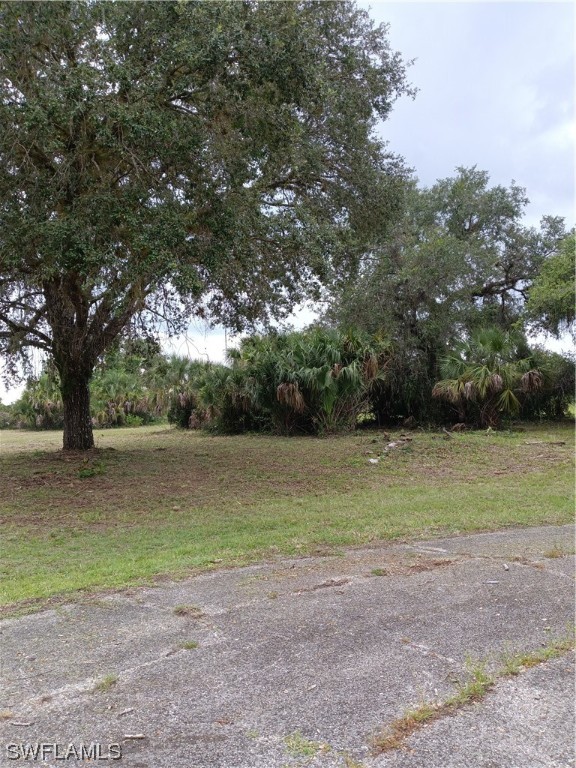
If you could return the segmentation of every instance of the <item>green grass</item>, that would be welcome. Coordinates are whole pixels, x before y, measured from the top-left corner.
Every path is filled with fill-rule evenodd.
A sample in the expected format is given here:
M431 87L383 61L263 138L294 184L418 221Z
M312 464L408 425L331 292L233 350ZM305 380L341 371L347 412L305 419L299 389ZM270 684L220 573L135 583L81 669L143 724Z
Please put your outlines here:
M192 640L188 640L190 641L184 641L181 645L180 647L185 650L191 650L196 649L200 646L199 645L198 641Z
M101 679L94 687L93 691L96 692L103 693L108 691L116 684L118 680L118 676L114 674L108 674Z
M551 427L528 427L524 433L461 433L446 441L439 434L414 432L410 452L391 451L375 466L367 461L375 449L374 434L368 432L330 439L254 436L214 437L155 426L95 433L99 450L89 457L59 452L60 433L0 432L0 470L3 480L0 514L2 533L0 603L18 611L35 602L145 583L167 575L178 578L197 571L240 564L284 554L314 554L384 540L486 530L519 525L560 524L573 520L573 426L555 425ZM94 475L81 471L97 467Z

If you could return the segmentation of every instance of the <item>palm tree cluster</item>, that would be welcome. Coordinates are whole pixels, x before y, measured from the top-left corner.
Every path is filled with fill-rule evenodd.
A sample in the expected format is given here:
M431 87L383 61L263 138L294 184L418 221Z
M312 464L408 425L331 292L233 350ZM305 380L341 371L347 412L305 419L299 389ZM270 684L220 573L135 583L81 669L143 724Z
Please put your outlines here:
M477 330L439 360L440 380L430 380L418 356L406 361L406 355L383 336L316 327L307 331L250 336L229 353L228 365L212 364L162 354L159 346L134 341L112 352L100 363L91 382L92 423L96 427L136 426L164 418L182 428L201 428L223 433L262 431L283 434L330 434L354 429L361 419L385 424L408 423L430 424L462 422L479 427L499 427L504 419L519 416L526 419L562 418L574 394L574 367L572 361L557 354L529 348L523 336L495 328ZM0 411L0 427L62 429L63 409L57 373L53 365L47 365L39 377L30 380L19 402Z
M553 356L540 354L540 359L528 348L522 336L493 327L478 330L467 339L459 343L453 351L441 360L440 368L443 378L436 383L431 396L448 401L457 412L459 421L472 423L481 427L499 427L504 416L517 416L527 405L527 410L546 399L543 395L551 397L555 384L552 368Z
M390 357L390 348L385 340L355 332L315 329L309 331L248 337L237 350L232 350L229 357L230 368L211 372L206 378L200 392L201 401L210 408L214 427L225 431L264 430L285 434L323 434L354 429L361 414L370 411L370 399L376 383L384 378Z
M125 426L138 426L165 418L176 403L190 399L191 383L204 368L203 364L178 356L167 357L162 354L158 350L149 356L129 350L115 350L98 366L90 383L92 425L98 428ZM10 409L9 418L4 419L3 426L11 426L41 429L61 429L63 424L63 407L57 372L53 365L47 365L39 377L30 379L22 396Z

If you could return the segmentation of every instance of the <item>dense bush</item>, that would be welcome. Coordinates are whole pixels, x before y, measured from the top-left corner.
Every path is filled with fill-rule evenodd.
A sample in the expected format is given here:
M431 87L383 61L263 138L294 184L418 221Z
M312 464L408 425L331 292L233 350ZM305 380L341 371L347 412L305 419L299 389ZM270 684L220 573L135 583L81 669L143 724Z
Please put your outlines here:
M63 425L63 406L57 377L53 369L48 366L37 379L30 378L20 399L12 406L13 424L17 427L26 427L36 429L60 429Z
M18 427L16 417L14 411L14 406L9 404L3 404L0 400L0 429L9 429Z
M574 358L565 357L556 353L537 348L531 351L531 360L532 366L542 372L542 382L539 389L525 394L522 400L520 411L521 418L528 420L557 420L566 416L569 406L574 400L576 382Z
M555 354L529 348L522 334L506 332L496 328L486 328L478 331L462 342L440 362L442 379L435 384L432 395L451 404L459 421L482 427L499 427L503 418L520 416L527 418L562 418L574 393L574 370L572 362Z
M448 423L454 420L451 408L445 403L431 397L431 393L437 378L433 375L437 368L430 354L416 348L408 349L395 347L386 365L386 375L376 382L371 393L371 406L377 423L382 426L407 425L411 424L426 425Z
M228 432L264 430L285 434L318 434L353 429L360 413L370 410L370 395L375 385L384 375L389 354L388 345L381 340L362 334L316 329L297 333L275 333L264 336L253 336L243 341L239 349L230 355L231 367L214 373L207 377L200 392L203 403L211 409L212 428Z
M160 356L156 353L150 361L132 351L122 350L113 350L110 356L102 362L96 370L90 384L91 396L91 412L93 425L99 428L129 425L134 426L149 423L163 414L151 374ZM63 425L63 407L58 374L53 365L47 365L38 378L30 378L21 397L12 407L12 426L39 429L61 429Z

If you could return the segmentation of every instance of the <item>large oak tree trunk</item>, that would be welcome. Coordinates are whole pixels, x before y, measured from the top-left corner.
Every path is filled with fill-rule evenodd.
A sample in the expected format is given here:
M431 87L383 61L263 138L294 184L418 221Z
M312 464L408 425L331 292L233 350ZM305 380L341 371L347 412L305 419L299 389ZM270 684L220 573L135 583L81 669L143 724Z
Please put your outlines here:
M64 450L88 450L94 447L94 442L90 409L89 379L80 376L76 377L70 374L61 381L61 392L63 401L64 419L64 427L63 446Z

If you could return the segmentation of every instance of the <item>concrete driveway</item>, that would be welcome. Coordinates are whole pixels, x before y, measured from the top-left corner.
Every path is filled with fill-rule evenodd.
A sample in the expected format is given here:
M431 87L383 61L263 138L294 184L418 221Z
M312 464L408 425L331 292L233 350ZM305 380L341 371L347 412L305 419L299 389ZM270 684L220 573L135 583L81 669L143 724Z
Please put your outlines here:
M86 762L135 768L277 768L293 766L328 768L567 768L574 765L574 659L572 650L513 675L501 675L487 695L412 732L397 748L377 755L373 739L408 710L425 702L439 703L454 695L472 665L502 672L505 655L521 651L533 655L567 634L574 617L574 527L564 526L524 529L347 550L341 556L288 560L201 575L185 581L129 591L1 622L2 671L0 709L0 767L41 762L49 766Z

